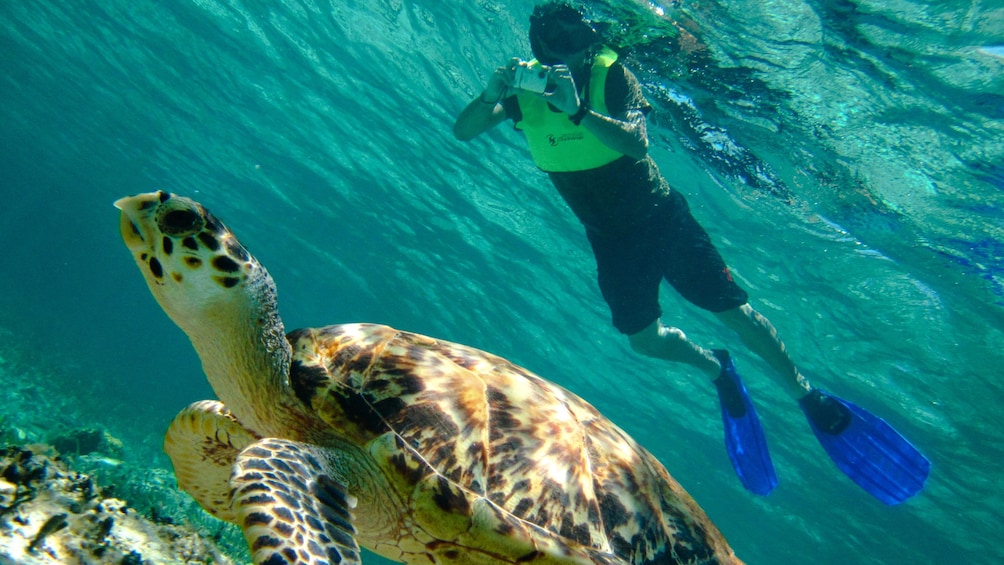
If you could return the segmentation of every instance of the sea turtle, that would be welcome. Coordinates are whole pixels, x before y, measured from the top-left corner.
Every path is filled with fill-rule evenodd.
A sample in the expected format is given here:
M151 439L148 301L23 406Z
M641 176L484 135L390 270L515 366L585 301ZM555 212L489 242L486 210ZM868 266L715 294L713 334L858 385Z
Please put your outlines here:
M650 453L578 396L502 358L477 349L375 324L346 324L283 333L273 279L221 221L194 200L160 191L118 199L122 234L156 300L190 338L219 401L200 401L183 410L171 424L164 443L181 487L213 515L241 526L256 564L359 564L359 546L407 564L530 565L725 564L741 563L705 513Z

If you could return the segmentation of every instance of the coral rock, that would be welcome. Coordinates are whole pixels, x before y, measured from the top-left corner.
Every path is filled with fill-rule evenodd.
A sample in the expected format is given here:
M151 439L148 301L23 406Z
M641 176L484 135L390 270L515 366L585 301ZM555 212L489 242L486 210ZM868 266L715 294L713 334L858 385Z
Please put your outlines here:
M23 448L5 448L0 453L0 565L92 565L134 563L153 564L232 564L231 560L208 541L182 526L153 523L120 500L102 497L90 477L68 469L62 461Z

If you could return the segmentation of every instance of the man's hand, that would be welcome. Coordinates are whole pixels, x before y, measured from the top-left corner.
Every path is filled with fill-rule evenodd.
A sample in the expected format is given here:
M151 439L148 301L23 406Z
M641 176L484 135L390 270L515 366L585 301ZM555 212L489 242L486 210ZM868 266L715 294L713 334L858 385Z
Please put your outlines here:
M522 64L527 64L517 59L513 59L508 67L500 67L499 72L505 71L504 75L507 81L508 86L521 92L533 95L541 98L559 110L570 115L575 114L579 109L580 101L575 83L571 72L567 65L562 64L551 67L548 80L548 87L543 93L522 89L517 89L513 84L515 68Z
M520 58L512 58L507 64L496 68L494 72L489 78L483 94L483 102L499 101L505 97L509 88L512 88L515 67L519 65Z
M550 78L550 82L554 85L553 89L546 92L541 95L546 101L559 110L567 114L572 115L578 111L580 106L580 101L575 83L570 70L567 65L556 65L552 67Z

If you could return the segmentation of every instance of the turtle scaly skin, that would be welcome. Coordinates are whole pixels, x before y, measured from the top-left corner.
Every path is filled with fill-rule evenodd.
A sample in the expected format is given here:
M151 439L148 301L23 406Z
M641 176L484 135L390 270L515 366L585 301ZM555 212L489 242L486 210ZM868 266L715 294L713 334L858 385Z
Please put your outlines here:
M164 442L181 486L211 513L243 528L256 565L359 563L359 545L399 562L414 564L514 565L519 563L569 565L741 564L704 512L649 452L577 395L497 356L469 347L375 324L346 324L284 332L270 275L217 218L190 199L159 192L120 199L122 234L154 296L174 322L190 337L219 400L194 403L175 418Z

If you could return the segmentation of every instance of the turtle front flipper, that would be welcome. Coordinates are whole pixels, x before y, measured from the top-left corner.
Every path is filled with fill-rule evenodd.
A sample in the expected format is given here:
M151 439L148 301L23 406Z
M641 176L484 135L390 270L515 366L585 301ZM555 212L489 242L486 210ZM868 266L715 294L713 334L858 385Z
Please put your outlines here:
M250 547L255 565L325 564L358 565L361 561L350 510L357 501L336 478L336 472L322 450L310 445L276 438L267 438L253 444L238 455L231 481L233 510Z
M201 401L192 404L179 413L172 422L165 436L164 449L172 461L179 488L190 494L203 508L218 518L234 523L236 518L231 509L230 479L234 464L240 451L260 438L242 426L223 404L217 401Z

